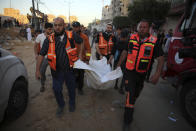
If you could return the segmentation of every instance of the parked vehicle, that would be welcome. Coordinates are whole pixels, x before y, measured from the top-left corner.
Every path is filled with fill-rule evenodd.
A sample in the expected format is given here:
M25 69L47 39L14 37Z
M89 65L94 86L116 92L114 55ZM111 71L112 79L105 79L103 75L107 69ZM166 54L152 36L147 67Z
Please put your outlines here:
M5 118L10 120L11 119L12 120L18 117L23 114L26 108L28 101L28 81L27 72L23 62L20 59L13 55L9 52L1 48L0 49L0 122Z
M164 71L164 77L170 78L174 78L172 81L172 85L174 85L178 88L181 105L184 116L186 117L188 121L195 125L196 125L196 0L187 0L186 3L186 7L185 12L183 15L176 28L173 36L171 40L168 53L167 66L167 70Z

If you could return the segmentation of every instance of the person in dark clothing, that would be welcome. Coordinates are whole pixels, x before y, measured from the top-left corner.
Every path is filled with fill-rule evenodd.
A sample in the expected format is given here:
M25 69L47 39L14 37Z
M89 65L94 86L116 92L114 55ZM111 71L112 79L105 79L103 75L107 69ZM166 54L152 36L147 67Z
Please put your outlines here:
M125 89L127 93L125 108L124 115L123 127L123 131L128 131L130 125L133 120L133 116L135 103L141 92L143 88L144 82L146 75L146 73L149 69L150 63L153 58L157 58L158 62L156 70L156 72L151 76L150 81L151 83L156 84L158 81L162 71L164 62L163 51L160 45L161 44L157 44L157 38L149 33L149 31L150 25L148 21L144 20L142 20L138 25L138 33L134 34L133 33L130 37L129 43L126 49L126 50L123 51L118 64L117 66L118 68L127 56L126 65L126 70L124 74L125 82Z
M4 20L3 25L4 28L7 28L8 27L7 20Z
M114 60L114 68L116 68L118 62L121 54L123 50L127 48L128 46L127 47L128 43L128 38L129 32L126 30L122 30L124 31L121 31L118 41L114 45L112 49L112 52L109 60L108 63L111 63L112 61L113 58ZM119 88L119 93L124 94L123 85L124 87L124 78L123 76L121 83L120 90ZM123 61L121 65L121 69L124 74L125 68L125 61ZM118 89L118 83L119 79L117 79L115 85L114 89Z
M95 41L97 37L98 33L97 29L95 28L94 27L92 34L92 39L91 48L92 48Z
M79 22L76 21L72 23L73 31L77 33L83 40L83 48L84 46L82 53L82 59L79 59L82 61L88 64L91 56L91 50L89 42L88 36L81 32L81 26ZM78 93L79 95L83 95L84 94L83 90L84 80L84 69L74 69L74 71L76 75L76 79L78 87ZM80 52L79 49L78 52Z
M121 27L117 27L115 34L116 40L118 42L121 36L122 28Z
M66 84L68 89L69 97L69 111L74 113L75 109L75 93L76 83L75 76L72 69L74 60L76 60L77 56L75 55L77 55L75 44L76 44L80 44L82 49L82 44L81 44L83 41L80 36L75 33L73 33L73 37L70 37L70 32L65 32L64 25L64 21L62 18L58 17L54 20L54 31L55 33L46 38L40 52L40 54L37 61L36 68L36 79L40 79L41 77L40 70L40 66L43 60L45 55L48 55L48 61L51 68L51 72L53 81L53 89L58 106L57 111L56 113L57 117L61 117L64 109L65 103L62 92L62 86L65 81ZM70 56L73 55L75 56Z
M96 44L96 58L99 60L103 58L104 55L107 59L108 61L109 59L111 54L112 48L114 44L115 42L116 44L116 39L112 32L113 28L111 24L107 24L107 26L105 32L102 33L102 32L97 35L97 38L95 42Z
M173 30L171 29L169 29L167 34L165 35L164 42L164 46L166 44L167 40L173 36Z
M164 30L159 30L157 36L157 40L161 46L161 48L164 43L165 33L165 31Z

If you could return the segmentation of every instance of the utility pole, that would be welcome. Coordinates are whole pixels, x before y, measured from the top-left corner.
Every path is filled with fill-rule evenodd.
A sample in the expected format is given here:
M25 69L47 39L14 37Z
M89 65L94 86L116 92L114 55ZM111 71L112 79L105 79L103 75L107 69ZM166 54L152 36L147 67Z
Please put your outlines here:
M37 22L37 27L36 25L37 28L35 29L40 30L40 23L39 18L35 19L37 20L36 24ZM39 11L39 6L38 5L40 1L39 0L35 0L37 1L37 11Z
M11 0L10 1L10 9L11 7Z
M35 12L34 0L32 0L33 11L32 20L32 26L35 27L36 30L36 25Z
M40 0L37 0L37 10L39 10L39 5L38 7L39 1Z
M69 12L68 16L69 18L69 25L71 21L70 19L70 16L71 12L70 14L71 10L70 12L71 5L73 1L69 1L71 0L67 1L66 0L63 2L68 3L69 8L68 6Z
M70 23L70 0L69 1L68 5L69 3L69 25Z

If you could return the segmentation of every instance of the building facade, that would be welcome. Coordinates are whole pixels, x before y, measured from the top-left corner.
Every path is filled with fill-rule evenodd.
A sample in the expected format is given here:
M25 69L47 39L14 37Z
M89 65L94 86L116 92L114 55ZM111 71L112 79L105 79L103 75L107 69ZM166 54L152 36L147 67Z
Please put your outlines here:
M70 16L70 23L72 23L74 21L78 21L78 20L77 16Z
M112 20L114 17L119 16L128 16L128 8L129 4L133 3L134 0L111 0L111 1L110 5L107 5L102 8L102 20L106 20L108 19Z
M4 14L2 15L7 16L9 16L14 18L20 22L21 23L25 24L29 23L28 18L27 20L27 15L23 15L19 13L21 12L17 9L9 8L4 8Z
M121 16L128 16L128 6L133 3L133 0L121 0L121 4L122 2L121 7Z
M107 5L103 7L102 10L102 20L105 20L112 19L112 11L111 6Z
M55 17L56 19L56 16L52 14L47 14L48 18L48 22L52 23L54 19Z

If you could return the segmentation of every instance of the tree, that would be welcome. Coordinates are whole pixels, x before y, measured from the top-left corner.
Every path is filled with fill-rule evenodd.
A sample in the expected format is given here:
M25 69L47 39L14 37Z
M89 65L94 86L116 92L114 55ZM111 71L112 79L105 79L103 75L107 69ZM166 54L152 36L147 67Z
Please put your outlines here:
M131 24L135 25L142 19L146 19L150 21L150 22L159 21L164 21L169 11L170 7L170 3L167 1L148 0L135 0L133 3L128 6L128 17L130 18L131 22Z
M118 16L114 17L113 21L113 25L116 27L121 27L121 28L130 26L130 19L126 16Z

